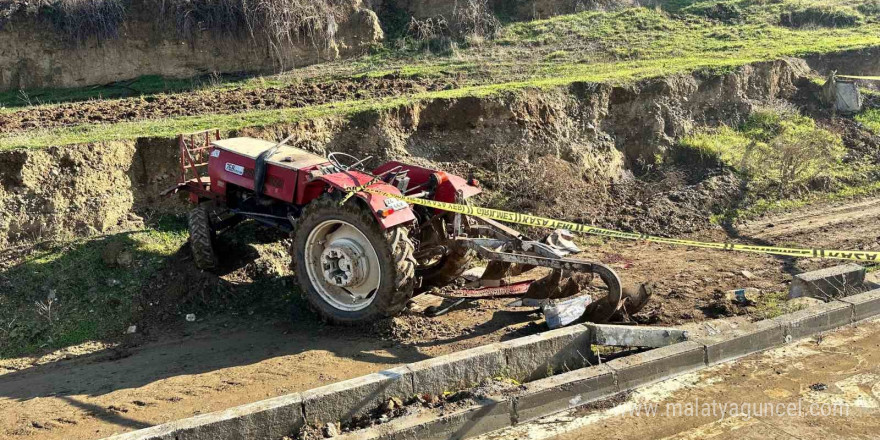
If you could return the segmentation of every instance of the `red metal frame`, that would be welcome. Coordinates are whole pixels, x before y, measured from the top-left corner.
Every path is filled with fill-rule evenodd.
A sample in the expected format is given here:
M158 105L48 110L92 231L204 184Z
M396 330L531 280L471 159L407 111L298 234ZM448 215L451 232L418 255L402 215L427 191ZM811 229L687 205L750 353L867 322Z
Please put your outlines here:
M213 143L221 139L219 129L211 129L179 135L180 173L178 185L163 192L166 194L182 190L188 192L192 202L197 203L206 199L222 200L226 198L226 186L230 184L253 190L255 160L214 146ZM328 190L348 190L375 180L372 175L353 170L345 172L322 175L313 173L321 167L313 165L298 169L270 164L267 168L267 178L263 194L283 202L301 206L307 204ZM379 174L396 167L407 170L411 187L427 182L432 174L441 174L442 178L435 195L437 200L455 203L457 194L468 198L480 192L480 187L470 184L461 177L398 162L390 162L379 167L373 174ZM355 196L367 203L379 223L385 228L414 221L415 216L411 209L389 210L385 197L359 191ZM376 181L369 186L393 194L401 194L397 188L382 181Z
M177 190L185 189L189 192L191 201L196 203L203 198L216 198L217 196L210 191L210 178L208 172L209 159L212 148L211 142L221 139L219 129L209 129L191 133L179 135L178 140L180 159L181 172ZM188 170L192 177L188 177Z

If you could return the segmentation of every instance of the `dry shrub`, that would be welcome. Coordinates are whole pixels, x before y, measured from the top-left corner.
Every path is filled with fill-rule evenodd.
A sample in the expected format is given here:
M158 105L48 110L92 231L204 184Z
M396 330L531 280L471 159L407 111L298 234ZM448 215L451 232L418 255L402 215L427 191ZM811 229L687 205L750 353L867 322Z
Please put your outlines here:
M501 24L489 5L488 0L464 0L456 3L450 20L443 16L439 16L422 19L411 18L406 30L406 36L408 40L415 41L418 48L423 50L442 51L454 50L456 40L465 41L471 44L478 44L485 40L497 37L501 29Z
M193 39L199 32L207 31L232 37L249 37L259 44L267 44L275 53L299 43L308 42L321 49L332 48L338 27L337 22L343 14L343 2L339 0L185 0L171 1L163 0L163 16L173 16L178 34L187 39Z
M62 36L65 41L76 44L81 44L92 38L96 38L100 41L119 37L119 30L126 17L126 7L123 0L56 0L41 7L41 16L49 20L55 30Z
M448 52L455 49L456 45L447 21L443 16L437 16L420 20L412 17L407 29L407 40L414 41L416 49L442 53ZM408 42L403 41L404 45Z
M413 17L408 25L407 32L409 36L419 41L426 41L439 38L447 37L451 34L448 23L444 17L440 16L420 20Z
M460 3L456 3L453 13L453 30L459 38L472 39L491 39L497 37L501 29L501 24L489 5L488 0L465 0Z

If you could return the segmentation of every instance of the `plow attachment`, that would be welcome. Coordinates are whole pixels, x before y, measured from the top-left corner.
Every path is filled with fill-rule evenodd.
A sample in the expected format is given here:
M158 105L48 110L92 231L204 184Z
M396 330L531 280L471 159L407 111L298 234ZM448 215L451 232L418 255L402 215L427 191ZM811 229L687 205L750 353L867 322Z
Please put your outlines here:
M516 303L525 306L542 307L551 327L566 325L576 321L600 323L625 320L644 306L652 295L650 286L623 287L620 279L613 269L603 264L568 257L573 254L580 252L567 231L556 231L542 241L531 240L514 230L495 221L484 219L470 219L469 234L477 233L482 238L471 238L462 234L455 239L455 244L469 249L490 262L481 279L481 285L495 287L500 285L505 277L524 273L537 267L544 267L552 269L550 274L531 283L526 291ZM598 277L605 286L597 286L592 283Z

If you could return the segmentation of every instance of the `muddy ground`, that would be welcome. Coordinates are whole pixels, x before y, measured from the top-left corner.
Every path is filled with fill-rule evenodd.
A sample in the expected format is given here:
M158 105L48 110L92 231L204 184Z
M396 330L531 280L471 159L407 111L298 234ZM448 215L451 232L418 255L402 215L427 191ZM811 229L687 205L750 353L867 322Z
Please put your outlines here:
M226 90L171 94L161 94L142 97L113 100L101 100L32 107L10 113L0 113L0 133L85 124L123 122L127 121L208 114L225 114L255 110L298 108L335 102L398 96L458 87L454 79L405 79L393 77L371 78L364 77L359 79L352 79L325 81L311 81L284 86L261 89L234 88Z
M530 309L505 307L506 300L482 300L434 319L413 312L365 329L332 327L323 325L295 299L291 315L232 313L199 316L196 322L187 322L172 312L166 320L145 321L137 334L124 341L84 344L40 357L0 360L0 437L14 439L92 439L287 393L312 388L401 364L537 332L545 329L540 316ZM835 264L827 261L797 260L759 255L671 247L654 244L586 239L584 257L604 261L616 269L627 282L654 282L657 286L654 300L636 319L644 323L673 325L739 314L759 320L769 311L755 307L731 308L719 292L753 286L768 294L786 290L792 273ZM877 249L880 245L880 225L875 221L880 210L880 199L874 198L836 206L823 205L746 224L736 232L742 242L798 243L809 246ZM266 261L283 257L283 243L276 244L250 262L227 273L225 282L239 282L247 273L266 272ZM704 230L691 236L707 239L723 239L729 233L720 228ZM270 301L267 307L285 307ZM200 286L187 281L194 291Z

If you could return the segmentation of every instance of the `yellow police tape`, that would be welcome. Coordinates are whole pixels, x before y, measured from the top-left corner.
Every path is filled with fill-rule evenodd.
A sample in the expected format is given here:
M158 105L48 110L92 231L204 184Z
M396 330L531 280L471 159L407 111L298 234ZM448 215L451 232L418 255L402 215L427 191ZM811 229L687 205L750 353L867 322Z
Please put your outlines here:
M471 216L491 219L504 222L551 229L566 229L571 231L608 237L647 241L657 243L723 250L748 252L788 256L863 261L871 262L880 260L880 252L874 251L849 251L818 249L804 249L746 245L731 243L717 243L658 237L644 234L624 232L590 226L582 224L523 214L493 209L428 200L397 195L370 188L363 188L364 192L380 195L413 204Z
M863 76L843 75L835 75L840 78L854 79L869 80L873 80L880 81L880 76Z

